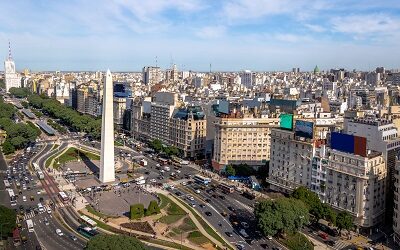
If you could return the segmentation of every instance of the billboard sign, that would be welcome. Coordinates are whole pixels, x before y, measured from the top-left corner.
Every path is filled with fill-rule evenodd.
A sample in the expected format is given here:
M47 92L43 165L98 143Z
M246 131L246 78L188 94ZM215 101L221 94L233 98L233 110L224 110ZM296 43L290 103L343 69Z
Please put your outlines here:
M311 139L313 138L313 133L314 123L312 122L300 120L296 120L295 127L295 135L301 137L303 137Z
M283 129L292 130L293 128L293 114L281 114L280 117L280 128Z
M331 135L331 148L340 151L358 155L365 157L367 156L367 141L365 137L362 137L345 134L334 132Z

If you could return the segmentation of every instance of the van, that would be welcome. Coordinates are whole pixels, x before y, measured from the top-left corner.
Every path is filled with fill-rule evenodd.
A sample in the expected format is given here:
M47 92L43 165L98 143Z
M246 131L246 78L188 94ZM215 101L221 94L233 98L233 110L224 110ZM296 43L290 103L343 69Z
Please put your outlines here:
M40 212L44 212L45 211L43 205L40 203L38 203L38 211Z

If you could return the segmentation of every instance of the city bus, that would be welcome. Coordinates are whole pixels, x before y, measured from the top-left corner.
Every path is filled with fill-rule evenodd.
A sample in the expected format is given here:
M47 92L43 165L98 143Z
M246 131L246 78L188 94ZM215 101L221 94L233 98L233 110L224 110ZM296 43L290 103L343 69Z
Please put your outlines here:
M78 232L82 235L88 238L90 238L95 236L99 233L96 230L86 226L87 225L80 225L77 229Z
M34 230L33 223L31 219L30 219L26 220L26 221L28 232L34 232Z
M195 175L193 178L193 180L197 183L204 184L202 185L207 185L211 182L210 178L204 177L199 175Z
M38 176L39 180L43 180L44 179L44 175L42 171L40 170L37 171L37 178Z
M40 169L39 165L37 163L33 163L33 166L35 171L39 171Z
M8 180L4 180L5 189L6 188L10 188L11 186Z
M231 186L224 183L221 183L218 187L225 193L233 193L234 191L234 187Z
M92 229L96 229L97 223L88 217L84 215L81 215L79 221L87 225L88 227L89 225Z
M61 193L60 191L58 195L60 199L63 203L65 203L69 201L69 198L65 192L61 191Z
M17 203L15 195L13 189L8 188L7 191L9 195L11 204L11 206L13 206L17 205Z

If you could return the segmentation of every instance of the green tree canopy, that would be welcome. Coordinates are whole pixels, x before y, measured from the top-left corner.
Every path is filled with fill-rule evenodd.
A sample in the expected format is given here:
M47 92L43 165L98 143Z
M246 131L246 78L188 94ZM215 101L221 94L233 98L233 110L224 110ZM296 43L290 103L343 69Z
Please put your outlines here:
M157 152L161 152L163 148L163 146L161 140L157 139L155 139L150 142L150 147L156 151Z
M10 209L2 205L0 205L0 225L2 225L1 229L1 233L3 236L4 237L9 236L16 227L16 212L12 209Z
M87 250L111 250L109 249L116 250L146 250L147 248L138 240L136 238L123 235L112 235L100 234L90 239L86 247Z
M9 89L9 93L14 96L18 98L26 98L30 93L29 89L27 88L17 88L13 87Z
M160 213L160 209L158 205L158 202L154 200L152 200L149 204L149 205L145 213L146 216L150 216L151 215Z
M228 176L234 176L236 175L236 171L232 165L227 165L225 168L225 174Z
M135 204L130 206L130 218L133 219L138 219L143 217L144 215L144 205L142 204Z
M254 212L256 218L258 222L258 226L265 235L274 235L278 233L293 232L309 222L309 212L307 207L302 201L292 198L280 198L275 200L268 200L262 201L256 205Z
M339 229L339 230L346 229L344 230L349 230L353 228L354 227L353 222L353 218L347 211L343 211L338 214L336 220L336 224Z

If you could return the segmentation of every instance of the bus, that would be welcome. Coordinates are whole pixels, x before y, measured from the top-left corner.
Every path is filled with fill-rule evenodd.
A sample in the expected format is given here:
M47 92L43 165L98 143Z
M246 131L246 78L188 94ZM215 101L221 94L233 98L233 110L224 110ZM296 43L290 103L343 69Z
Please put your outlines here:
M81 215L79 221L87 225L88 227L89 225L92 229L96 229L97 223L88 217L84 215Z
M37 163L33 163L33 166L35 171L39 171L40 169L39 165Z
M233 193L234 191L234 187L231 186L224 183L221 183L218 187L225 193Z
M65 192L61 191L61 193L60 191L58 195L60 199L63 203L65 203L69 201L69 198Z
M88 238L90 238L96 236L98 234L99 234L96 230L89 227L85 225L80 225L77 229L78 232L82 235Z
M10 188L11 186L8 180L4 180L5 189L6 188Z
M40 170L37 171L37 175L39 179L39 180L43 180L44 179L44 175L42 171Z
M210 178L204 177L199 175L195 175L193 178L193 180L197 183L204 184L202 185L207 185L211 182Z
M318 226L320 229L322 231L332 236L337 237L339 234L339 232L337 228L332 225L332 224L327 221L323 219L319 219L318 222Z
M14 193L13 189L8 188L7 191L9 195L11 204L11 206L13 206L17 205L16 197Z
M34 230L33 223L31 219L30 219L26 220L26 221L28 232L34 232Z

